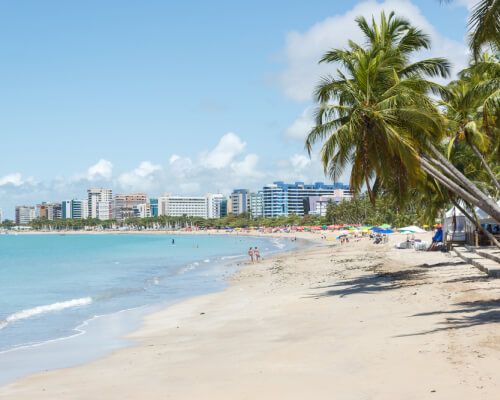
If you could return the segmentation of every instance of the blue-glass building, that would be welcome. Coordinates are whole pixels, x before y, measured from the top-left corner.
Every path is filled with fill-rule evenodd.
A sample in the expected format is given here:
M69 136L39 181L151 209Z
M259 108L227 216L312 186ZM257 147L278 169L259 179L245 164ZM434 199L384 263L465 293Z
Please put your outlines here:
M151 217L157 217L158 215L158 199L156 198L150 198L149 203L150 201L150 209Z
M305 184L304 182L286 183L279 181L263 187L263 212L265 217L270 217L287 216L292 214L304 216L304 200L313 196L334 195L336 189L341 189L345 190L349 189L348 185L337 183L329 185L322 182L318 182L311 184Z

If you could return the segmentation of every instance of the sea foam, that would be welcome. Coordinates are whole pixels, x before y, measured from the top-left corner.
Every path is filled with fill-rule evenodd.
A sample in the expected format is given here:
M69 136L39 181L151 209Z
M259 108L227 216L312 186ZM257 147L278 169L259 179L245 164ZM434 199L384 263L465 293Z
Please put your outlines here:
M29 318L39 315L62 310L69 308L78 307L88 305L92 303L92 297L83 297L85 298L74 299L66 301L53 303L53 304L39 306L32 308L19 311L10 315L4 320L0 322L0 329L4 328L10 323Z

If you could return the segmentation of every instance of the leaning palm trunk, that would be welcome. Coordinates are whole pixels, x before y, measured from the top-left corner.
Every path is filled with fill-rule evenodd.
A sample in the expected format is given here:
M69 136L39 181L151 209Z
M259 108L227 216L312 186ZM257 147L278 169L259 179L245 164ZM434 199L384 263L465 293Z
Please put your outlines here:
M461 172L431 144L428 145L435 158L423 156L423 159L421 160L423 169L428 173L432 169L431 175L440 181L447 188L468 202L478 207L486 212L498 222L500 222L500 208L496 202L483 192ZM449 186L451 181L456 185Z
M479 159L490 177L494 185L500 194L500 183L496 177L494 173L486 161L484 157L477 147L472 143L468 143L473 151Z
M431 160L426 157L421 157L421 167L427 174L435 179L443 186L450 191L469 203L481 209L498 221L500 221L500 207L493 202L483 196L475 196L473 188L478 189L469 180L470 186L455 177L451 177L433 164ZM442 164L437 163L440 167Z
M453 199L451 201L454 206L468 219L473 223L475 227L488 237L493 244L497 247L500 248L500 242L489 232L483 227L481 225L476 216L476 218L475 218L468 213L464 208L460 206L459 202L458 202Z

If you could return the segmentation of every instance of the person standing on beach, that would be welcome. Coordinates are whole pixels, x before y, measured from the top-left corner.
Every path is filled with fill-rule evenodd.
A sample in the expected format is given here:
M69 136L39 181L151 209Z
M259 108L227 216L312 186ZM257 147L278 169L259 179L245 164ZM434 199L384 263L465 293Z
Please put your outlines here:
M253 251L253 253L257 262L260 262L260 252L258 248L256 246Z
M251 246L248 251L248 254L252 263L254 262L254 252Z

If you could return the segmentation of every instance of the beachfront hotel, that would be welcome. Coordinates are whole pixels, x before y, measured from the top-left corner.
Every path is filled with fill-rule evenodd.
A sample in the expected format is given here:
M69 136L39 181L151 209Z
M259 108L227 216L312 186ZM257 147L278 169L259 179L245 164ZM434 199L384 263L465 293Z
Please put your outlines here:
M16 206L15 211L15 221L17 225L26 225L30 223L32 221L36 219L36 211L34 206Z
M96 188L92 188L87 190L88 198L88 214L89 218L97 219L102 220L108 220L112 218L112 189Z
M173 216L202 217L200 218L220 218L222 203L224 196L220 194L209 194L205 196L173 196L168 194L158 198L158 215Z
M341 183L329 185L319 182L312 184L305 184L304 182L286 183L280 181L263 186L263 213L264 217L272 217L287 216L293 214L303 216L307 213L304 207L304 201L310 197L330 195L334 197L336 189L348 189L348 186Z

